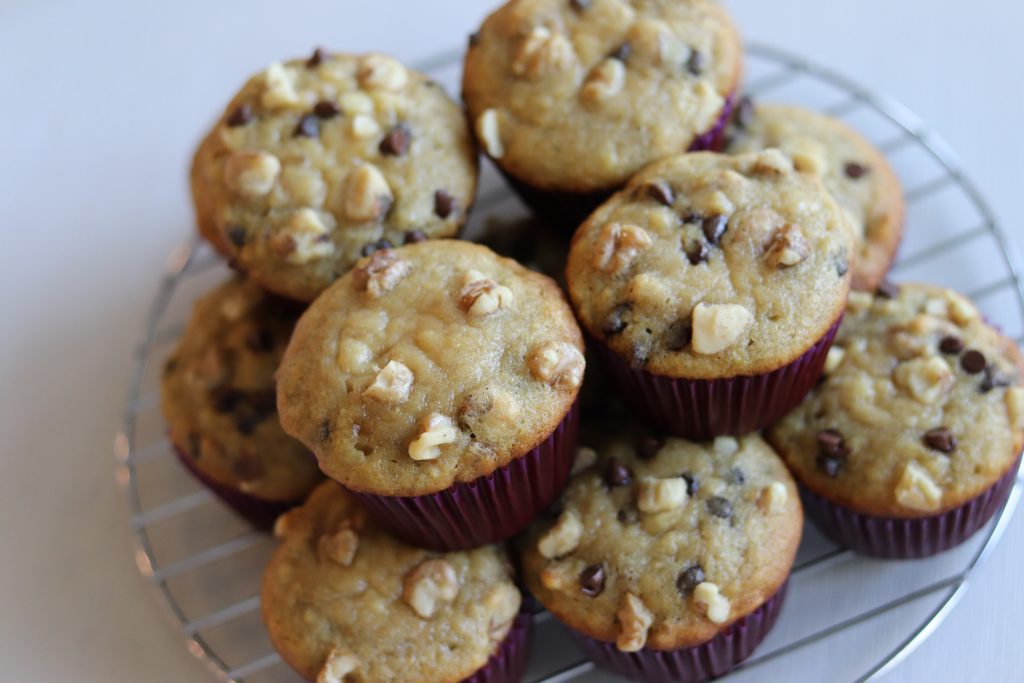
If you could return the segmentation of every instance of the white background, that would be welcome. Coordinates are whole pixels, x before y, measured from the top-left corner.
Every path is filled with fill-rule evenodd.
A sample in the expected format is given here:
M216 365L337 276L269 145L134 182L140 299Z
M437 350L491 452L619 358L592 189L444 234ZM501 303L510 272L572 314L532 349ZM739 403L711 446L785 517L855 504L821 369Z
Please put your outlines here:
M208 675L188 654L133 564L125 504L113 481L111 447L136 341L167 252L192 230L185 172L193 144L213 115L248 74L280 56L303 55L318 44L354 51L385 49L409 61L461 43L490 6L490 1L310 0L288 3L181 0L160 2L1 0L0 5L0 385L2 456L0 463L0 679L16 681L204 681ZM951 142L1017 242L1023 237L1024 99L1019 88L1024 65L1024 2L925 0L837 2L731 0L730 5L747 37L789 48L902 100ZM1018 514L1001 546L977 575L967 596L934 636L889 678L902 681L1019 680L1024 674L1024 589L1019 577L1024 548L1024 516Z

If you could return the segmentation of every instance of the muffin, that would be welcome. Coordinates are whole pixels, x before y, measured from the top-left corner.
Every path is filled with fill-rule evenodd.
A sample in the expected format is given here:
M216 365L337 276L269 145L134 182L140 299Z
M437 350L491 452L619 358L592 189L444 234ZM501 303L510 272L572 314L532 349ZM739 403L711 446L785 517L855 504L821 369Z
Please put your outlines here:
M727 135L726 153L741 153L777 148L789 156L797 169L819 175L830 194L848 214L857 235L857 254L852 271L852 288L872 291L882 282L895 257L902 233L905 206L899 180L883 155L855 131L837 119L795 106L764 104L755 106L749 98L743 98L735 110Z
M322 471L355 493L377 520L397 535L429 548L464 549L502 540L522 530L563 489L575 450L578 424L575 402L585 367L581 334L557 285L550 279L470 242L435 240L373 253L316 300L301 318L278 373L278 404L284 428L316 453Z
M176 455L191 473L232 507L258 526L268 527L281 512L302 501L321 479L315 459L308 449L285 433L277 419L274 374L302 308L295 303L267 294L254 283L240 277L231 278L198 300L178 347L165 364L162 380L162 409Z
M282 517L274 530L280 541L265 572L261 592L261 610L275 649L305 679L319 683L357 683L410 680L445 683L459 681L490 683L519 681L525 666L529 618L518 613L521 601L507 556L498 545L469 551L441 554L410 546L388 535L369 518L353 497L335 482L324 482L303 506Z
M803 488L808 513L836 542L863 553L894 559L929 556L961 543L980 528L1005 501L1015 477L1024 440L1024 388L1020 388L1021 356L1016 346L986 323L972 303L957 293L929 285L885 286L876 294L853 292L843 324L827 361L824 379L801 405L767 433Z
M692 149L715 148L720 141L742 70L742 44L732 21L720 4L707 0L680 2L669 0L512 0L490 15L472 38L465 62L462 94L480 144L528 205L543 216L573 229L599 204L647 163Z
M630 403L656 423L677 435L698 439L747 433L776 421L800 401L817 378L843 311L848 291L854 240L847 218L815 176L795 170L789 158L775 150L731 157L706 152L681 155L648 166L594 213L574 235L566 271L568 291L577 316Z
M447 97L439 85L384 54L346 55L317 50L309 59L275 63L245 83L196 152L191 171L191 186L200 233L236 266L272 292L308 302L372 250L432 238L454 236L465 222L475 195L478 169L477 152L461 108Z
M723 675L748 656L773 626L784 598L785 588L802 532L802 513L797 490L783 463L759 436L723 437L701 444L659 436L634 424L629 428L603 432L591 442L598 449L580 448L578 469L558 504L557 519L535 523L526 538L522 557L524 585L557 619L571 628L585 654L600 666L639 681L700 681Z

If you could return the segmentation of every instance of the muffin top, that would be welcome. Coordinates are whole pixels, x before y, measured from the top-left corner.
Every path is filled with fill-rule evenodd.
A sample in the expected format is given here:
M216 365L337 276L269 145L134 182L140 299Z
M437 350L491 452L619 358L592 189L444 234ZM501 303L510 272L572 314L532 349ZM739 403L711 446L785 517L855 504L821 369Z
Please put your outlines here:
M1024 390L1020 386L1021 357L1016 346L984 322L974 305L957 293L931 285L884 286L877 295L852 292L845 319L826 361L826 376L797 409L769 431L769 438L803 484L828 500L866 514L903 518L929 516L951 509L982 493L1007 472L1024 445Z
M245 83L196 152L192 168L192 189L201 233L240 268L269 289L295 299L310 301L365 254L376 248L456 234L474 200L477 174L476 150L461 108L448 98L437 83L382 54L343 55L317 50L311 58L274 64Z
M519 609L521 596L514 583L510 563L501 546L488 546L470 551L437 553L407 545L381 531L343 488L334 482L323 482L304 505L280 517L274 531L280 542L264 574L261 598L262 613L272 641L282 658L307 679L325 683L361 683L408 680L411 671L419 681L449 682L462 680L485 665L507 634Z
M267 294L252 282L235 276L198 300L177 349L165 364L162 382L162 408L174 446L204 475L225 486L265 500L288 502L303 498L321 479L314 456L299 442L286 435L277 418L274 375L302 307Z
M789 156L797 169L820 176L825 187L847 213L858 237L857 257L854 262L852 286L856 289L873 290L884 278L895 255L900 240L905 209L899 181L884 156L859 134L837 119L795 106L764 104L755 106L745 97L736 109L727 134L729 141L726 153L741 153L777 148Z
M699 444L676 438L663 440L635 426L590 437L597 450L581 448L576 467L577 472L562 497L558 519L537 521L526 539L523 557L525 586L561 621L591 637L616 644L621 651L680 649L706 642L729 624L751 613L779 590L789 573L802 534L802 511L795 485L781 461L759 436L719 437L712 443Z
M708 0L511 0L487 18L471 42L464 69L463 95L483 149L509 173L544 191L589 192L617 187L648 162L687 150L697 136L714 127L741 76L742 47L735 27L722 7Z
M575 401L584 370L581 334L557 285L550 279L470 242L436 240L375 252L318 298L301 318L278 375L278 403L285 429L316 452L322 471L353 490L381 495L415 496L440 491L457 482L467 482L490 473L529 451L553 432Z
M774 149L735 157L706 153L680 155L648 166L594 213L575 233L566 270L570 298L585 329L633 366L655 374L692 379L707 379L769 372L796 359L824 335L841 314L849 286L849 266L854 239L846 217L814 176L794 170L789 158Z

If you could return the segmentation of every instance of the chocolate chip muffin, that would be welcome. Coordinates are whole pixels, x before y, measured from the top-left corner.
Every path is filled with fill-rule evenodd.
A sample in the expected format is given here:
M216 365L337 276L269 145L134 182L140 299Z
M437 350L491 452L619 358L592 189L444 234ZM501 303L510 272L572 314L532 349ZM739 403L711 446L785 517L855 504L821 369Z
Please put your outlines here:
M709 0L636 0L511 0L489 16L472 38L465 63L462 92L480 144L533 208L574 228L586 214L648 162L695 148L708 148L718 140L742 71L742 47L736 28L722 6Z
M278 375L278 403L285 429L315 451L323 472L363 496L364 503L397 533L432 547L469 547L502 539L523 528L563 487L575 447L575 401L585 368L581 335L566 301L553 281L479 245L459 241L437 240L374 252L315 301L301 318Z
M727 135L727 153L741 153L777 148L790 157L797 169L820 176L826 188L848 214L857 234L857 256L854 261L852 286L856 289L874 290L884 278L894 258L901 238L905 209L900 182L883 155L855 131L837 119L795 106L768 104L754 105L749 98L743 98L735 110Z
M759 436L721 437L704 444L657 436L634 423L628 428L587 434L584 441L597 449L580 448L575 474L557 506L557 518L535 523L524 542L523 573L526 586L552 614L579 634L584 652L599 664L626 676L649 681L695 681L723 675L753 650L773 624L801 536L802 512L795 484L781 461Z
M299 442L285 434L277 418L274 375L302 307L292 302L269 295L252 282L235 276L198 300L177 349L165 364L162 382L162 408L172 443L183 463L194 475L252 521L267 527L280 512L302 501L321 478L313 454Z
M815 176L795 170L790 159L776 150L730 157L706 152L676 156L645 168L589 218L575 233L566 270L569 296L581 322L607 360L611 372L632 402L667 430L694 438L747 433L778 419L801 400L816 379L842 313L848 291L854 239L848 220Z
M428 682L518 680L525 664L528 619L517 617L521 601L506 554L498 545L465 552L438 554L402 543L381 530L349 494L335 482L325 482L315 490L306 504L284 515L274 527L280 542L264 574L260 606L274 646L285 661L307 680L323 683L361 683L408 680Z
M930 285L885 286L875 294L852 292L845 320L827 360L824 378L805 401L767 434L808 493L808 508L826 531L843 543L867 553L895 557L913 557L931 554L963 541L992 515L1008 494L1024 441L1024 389L1020 385L1022 362L1018 348L986 323L973 304L959 294Z
M190 175L200 232L239 269L273 292L308 302L353 265L357 259L378 248L457 234L474 199L477 177L477 153L461 109L447 97L438 84L383 54L347 55L318 50L308 59L277 63L248 80L197 150Z

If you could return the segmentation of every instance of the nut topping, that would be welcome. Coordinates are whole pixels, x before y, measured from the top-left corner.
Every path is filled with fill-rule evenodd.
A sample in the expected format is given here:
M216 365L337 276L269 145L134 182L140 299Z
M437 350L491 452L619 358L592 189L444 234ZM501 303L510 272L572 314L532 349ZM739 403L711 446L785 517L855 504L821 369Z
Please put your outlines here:
M667 479L660 479L652 477L644 477L638 482L637 507L641 512L648 513L662 512L675 509L684 505L688 498L687 490L688 486L687 481L680 477L674 477Z
M302 264L331 255L335 250L334 244L329 238L329 229L318 212L308 208L301 208L295 211L282 232L273 235L269 242L274 251L284 257L289 263Z
M608 223L602 230L599 236L593 259L593 265L597 268L613 274L617 274L629 266L636 258L641 250L650 247L652 243L651 237L644 229L634 225L617 223Z
M399 361L391 360L379 372L370 386L364 391L362 395L393 404L407 401L414 379L414 375L408 367Z
M358 222L371 222L380 220L390 208L394 200L394 196L388 182L377 167L368 163L362 163L349 173L345 181L343 211L348 219Z
M695 352L701 354L712 354L717 353L735 344L750 325L753 319L749 311L740 305L730 304L708 304L701 302L695 308L692 315L693 327L692 347Z
M332 535L325 535L320 537L318 545L319 556L345 566L351 566L358 548L359 539L357 530L347 527Z
M280 63L276 62L268 67L264 73L264 83L265 89L261 96L261 104L268 109L274 110L281 109L296 108L304 105L295 88L292 75L286 67Z
M731 607L730 601L721 593L719 587L713 583L705 581L696 586L693 591L693 599L696 606L704 611L705 616L713 623L722 624L728 620Z
M529 364L530 369L535 378L550 385L555 388L565 390L574 390L579 387L582 382L585 365L584 357L580 350L571 344L564 342L547 342L540 346L530 357Z
M425 619L431 618L436 612L442 602L449 603L454 601L458 594L460 587L458 577L453 566L444 560L438 559L431 559L423 562L409 572L405 577L403 587L402 600L411 607L416 614Z
M953 386L955 379L954 372L947 362L940 356L931 356L904 361L897 365L893 373L893 379L895 384L908 393L918 401L925 404L935 404L940 402Z
M576 57L572 44L563 33L553 32L543 25L534 28L521 44L512 64L512 70L515 75L532 79L567 69L574 63Z
M378 298L395 287L411 270L411 264L390 250L384 249L372 253L363 264L353 271L353 279L357 289L365 291L373 297Z
M277 156L261 151L241 150L232 153L225 162L223 169L223 178L227 187L233 191L246 197L254 198L263 196L269 193L273 188L281 170L281 164Z
M423 428L418 438L411 442L408 449L409 457L415 461L434 460L441 456L440 446L451 444L456 441L459 432L454 422L448 417L435 412L425 420Z
M487 316L511 305L512 299L512 293L509 288L498 284L478 271L472 270L466 274L460 291L458 304L470 317L479 318Z
M543 557L550 559L561 557L571 552L578 546L583 528L579 518L575 512L568 510L561 514L558 520L538 541L538 550Z
M625 81L625 66L621 60L613 58L607 58L600 63L590 72L581 89L580 96L583 102L589 105L596 105L621 91Z
M758 499L758 506L768 514L772 514L782 510L788 499L788 491L785 485L781 482L775 481L768 486L763 488Z
M770 267L780 269L792 267L804 261L811 254L811 246L799 228L788 223L776 231L766 253L766 261Z
M501 158L504 154L504 146L501 139L498 118L498 111L492 108L483 112L476 122L476 132L478 137L482 143L485 151L489 156L495 159Z
M397 91L404 87L408 80L408 73L404 66L396 60L385 55L377 54L372 54L361 57L357 69L357 79L364 89Z
M902 476L897 484L895 494L897 502L904 507L914 510L932 512L939 508L942 498L942 491L935 483L926 469L914 461L910 461L906 465Z
M640 598L628 591L623 597L616 615L619 622L620 629L616 644L617 648L623 652L634 652L643 648L646 643L649 628L653 622L653 614Z
M347 676L354 671L358 664L358 660L352 655L343 653L336 649L332 649L317 677L316 683L344 683Z

